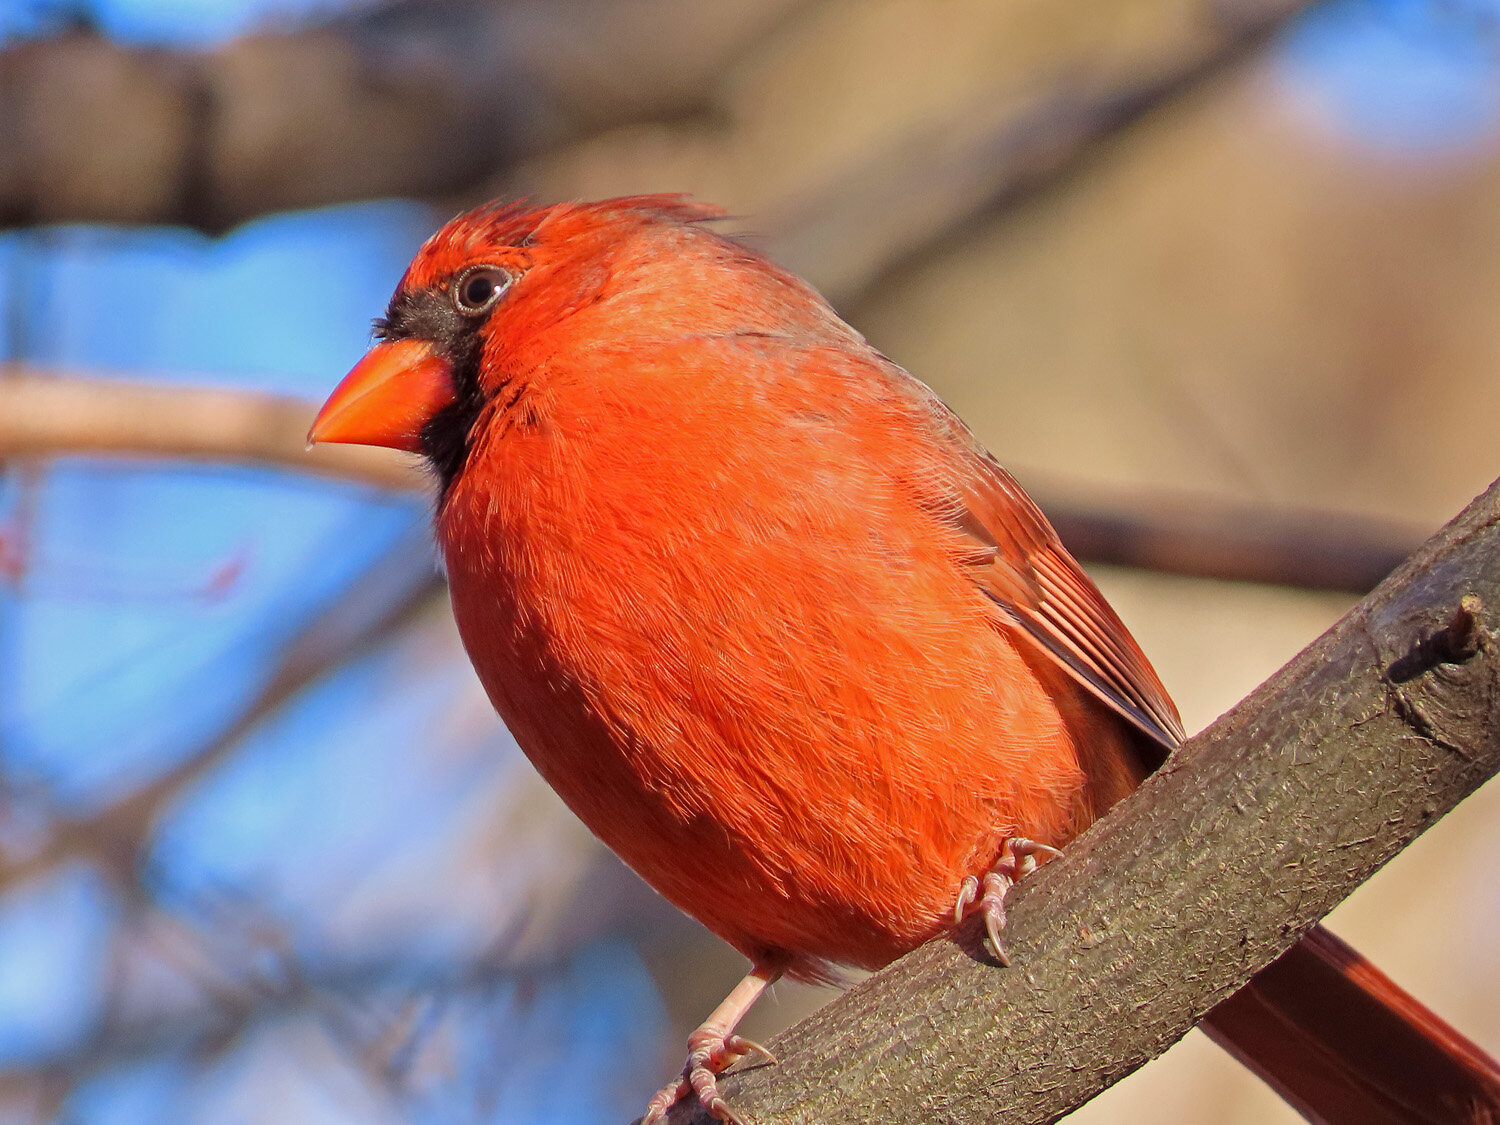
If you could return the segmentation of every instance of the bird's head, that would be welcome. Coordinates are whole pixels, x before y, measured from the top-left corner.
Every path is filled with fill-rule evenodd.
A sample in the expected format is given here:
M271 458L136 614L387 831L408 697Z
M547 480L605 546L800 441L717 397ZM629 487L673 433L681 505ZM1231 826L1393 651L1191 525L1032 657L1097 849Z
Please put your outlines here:
M707 332L732 331L754 313L724 275L765 273L788 278L755 253L702 227L703 221L722 217L722 210L673 194L541 207L518 204L486 206L452 220L425 242L399 283L385 316L376 321L376 343L332 393L311 427L309 441L380 445L424 454L446 482L462 467L476 423L495 396L534 377L563 348L578 354L607 340L614 346L638 333Z

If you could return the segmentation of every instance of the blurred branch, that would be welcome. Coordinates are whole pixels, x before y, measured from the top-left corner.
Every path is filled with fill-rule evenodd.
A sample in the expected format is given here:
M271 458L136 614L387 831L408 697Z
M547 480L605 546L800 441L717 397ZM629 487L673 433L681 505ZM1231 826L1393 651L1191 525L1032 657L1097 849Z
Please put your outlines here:
M1312 0L1233 0L1229 3L1169 0L1099 0L1061 5L1053 0L1006 0L984 28L999 53L971 99L931 115L856 156L831 176L757 209L752 217L766 233L765 246L777 260L814 281L837 305L850 305L885 273L985 209L1019 198L1065 173L1083 155L1149 110L1186 92L1248 54Z
M42 1063L0 1060L0 1099L34 1097L40 1084L61 1102L82 1080L153 1055L186 1056L201 1064L232 1050L248 1030L299 1012L311 1012L368 1077L371 1089L400 1098L403 1076L393 1057L403 1048L419 1047L434 1029L404 1027L398 1004L414 1000L450 1003L456 998L480 996L492 1011L514 1002L516 993L538 995L567 984L564 962L514 963L487 959L450 966L411 957L376 957L347 961L321 956L315 959L276 966L289 978L275 983L262 974L236 997L219 996L209 1009L188 1005L106 1027L79 1048ZM33 1120L47 1123L61 1118L55 1112L36 1115ZM505 1061L494 1064L502 1072Z
M95 454L184 458L192 460L258 464L367 484L378 488L408 490L420 488L424 480L415 460L366 447L321 445L308 449L306 435L317 407L305 399L237 389L135 382L67 373L48 373L13 365L0 365L0 460Z
M13 858L0 855L0 890L72 862L86 862L112 882L122 901L149 918L162 942L159 954L198 986L207 1004L177 1002L158 1018L144 1021L115 1016L112 986L94 1031L76 1051L35 1066L0 1067L0 1095L12 1090L19 1098L46 1097L62 1102L82 1077L163 1048L178 1052L187 1043L203 1059L224 1048L257 1019L322 999L322 989L354 979L349 973L327 982L309 980L296 963L278 961L291 984L276 984L268 977L266 956L223 957L214 949L215 934L204 934L167 911L159 911L147 888L147 862L153 830L176 800L223 762L259 724L308 686L406 625L439 587L424 530L406 536L363 571L340 596L308 622L282 647L276 666L262 688L210 738L167 771L83 817L54 817L40 845ZM56 1113L44 1113L37 1120L51 1120Z
M1500 607L1500 486L1498 481L1366 600L1238 706L1176 753L1157 775L1015 892L1006 936L1013 967L1003 971L947 942L931 942L771 1042L781 1066L753 1068L731 1081L728 1097L735 1108L762 1125L787 1122L1006 1121L1012 1125L1052 1122L1166 1049L1217 1003L1232 994L1380 867L1500 768L1500 651L1483 607ZM686 1105L671 1120L707 1122ZM960 939L976 950L972 926Z
M1076 486L1067 490L1068 498L1022 475L1070 551L1081 559L1168 574L1367 594L1420 546L1425 534L1414 525L1339 512L1279 509L1184 494L1137 494L1091 486L1086 500Z
M90 454L168 457L261 464L389 489L421 489L425 480L412 459L371 448L321 445L307 450L305 436L316 406L302 399L241 390L139 383L0 367L0 460ZM1338 514L1289 512L1202 500L1110 496L1107 505L1072 503L1041 489L1032 490L1070 548L1082 559L1185 575L1360 592L1369 590L1419 543L1419 536L1411 528Z
M0 888L9 887L70 860L88 858L116 877L117 885L130 889L138 874L150 833L164 810L189 787L220 764L258 724L304 688L405 624L440 585L423 532L406 537L367 568L343 594L290 638L267 682L214 736L167 771L99 809L80 817L58 819L42 845L13 859L0 856Z
M216 231L260 214L358 199L427 196L461 190L516 158L623 119L678 115L701 103L710 78L752 37L807 0L581 0L563 5L537 0L399 0L302 30L244 37L206 54L125 47L85 30L0 51L0 117L7 143L0 145L0 222L16 225L78 221L182 224Z
M694 129L723 137L722 167L782 169L778 187L747 201L776 255L842 301L859 292L876 273L986 205L1061 168L1079 151L1253 47L1309 0L1090 0L1088 4L1003 0L983 15L983 41L997 50L967 102L920 99L916 116L867 143L808 146L794 75L742 105L730 63L752 51L775 52L778 31L806 8L824 14L833 52L869 14L859 5L817 0L596 0L558 5L532 0L402 0L305 30L245 37L207 54L181 54L124 47L84 31L0 51L0 119L13 122L0 156L0 222L14 225L81 220L186 224L214 231L263 213L385 196L476 199L511 183L506 174L523 158L564 148L614 125L694 120ZM800 168L809 148L839 153L833 163ZM544 185L578 193L576 183Z

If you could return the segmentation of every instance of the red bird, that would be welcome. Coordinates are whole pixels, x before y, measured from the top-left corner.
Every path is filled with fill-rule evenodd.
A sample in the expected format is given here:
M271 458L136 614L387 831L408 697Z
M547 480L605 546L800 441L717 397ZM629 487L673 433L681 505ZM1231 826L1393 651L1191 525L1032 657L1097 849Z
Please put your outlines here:
M542 207L490 205L453 220L421 247L376 329L381 339L331 396L310 431L312 440L378 444L424 454L438 477L436 527L461 637L492 702L538 770L592 830L657 890L751 959L750 973L693 1036L683 1075L652 1099L644 1121L657 1123L679 1098L696 1095L715 1117L734 1122L715 1076L756 1046L733 1033L740 1018L777 977L826 981L840 964L876 969L979 912L998 956L1005 888L1136 786L1183 737L1177 711L1138 646L1028 497L927 387L873 349L805 282L705 223L723 213L674 195ZM1446 1122L1500 1113L1500 1068L1324 931L1319 931L1209 1017L1213 1032L1312 1119L1338 1123Z

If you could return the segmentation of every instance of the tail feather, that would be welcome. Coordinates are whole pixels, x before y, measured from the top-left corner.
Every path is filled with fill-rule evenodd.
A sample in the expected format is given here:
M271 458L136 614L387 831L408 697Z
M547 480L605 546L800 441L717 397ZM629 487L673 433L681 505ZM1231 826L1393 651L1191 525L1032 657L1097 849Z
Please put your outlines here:
M1315 1125L1500 1125L1500 1064L1395 984L1370 962L1322 927L1315 927L1303 940L1204 1018L1203 1029Z

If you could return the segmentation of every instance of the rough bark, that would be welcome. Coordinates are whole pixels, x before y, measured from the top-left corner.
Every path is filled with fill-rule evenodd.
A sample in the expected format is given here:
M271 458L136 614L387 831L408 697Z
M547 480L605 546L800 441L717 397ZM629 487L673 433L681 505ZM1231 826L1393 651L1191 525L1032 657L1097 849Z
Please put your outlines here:
M977 956L972 927L957 942L931 942L768 1044L782 1063L750 1070L725 1084L733 1106L758 1125L822 1122L1038 1125L1055 1120L1170 1046L1203 1014L1249 979L1420 833L1500 769L1500 655L1483 606L1500 607L1500 487L1497 482L1326 634L1170 760L1146 785L1015 892L1006 943L1014 967L999 970ZM682 1105L671 1121L708 1123L696 1106Z

